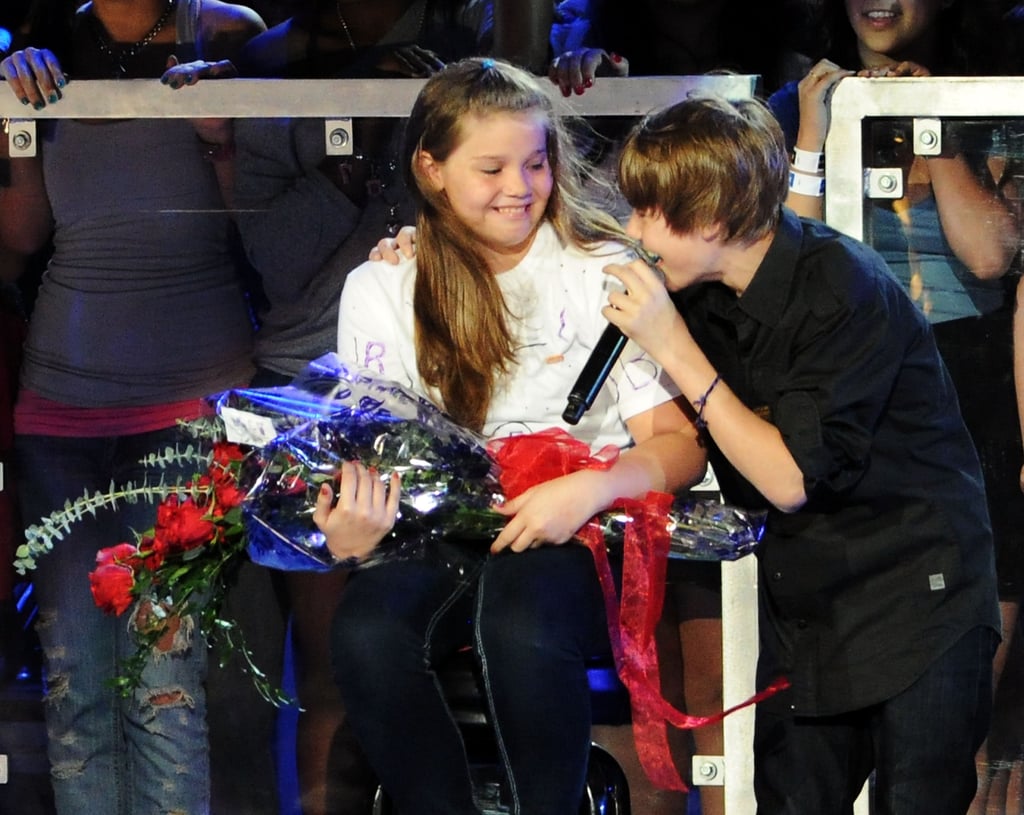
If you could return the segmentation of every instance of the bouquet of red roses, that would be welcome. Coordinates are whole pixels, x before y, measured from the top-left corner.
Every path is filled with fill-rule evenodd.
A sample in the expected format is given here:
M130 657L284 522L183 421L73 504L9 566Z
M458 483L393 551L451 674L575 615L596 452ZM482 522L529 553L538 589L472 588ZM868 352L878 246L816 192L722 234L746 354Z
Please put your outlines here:
M112 509L122 503L139 501L158 502L155 526L138 534L135 541L118 543L97 552L95 569L87 576L96 605L105 612L120 615L131 609L130 623L139 645L134 654L125 660L113 684L125 696L140 684L142 670L155 649L166 650L168 641L183 626L195 629L208 640L221 643L224 656L239 654L259 691L274 704L288 701L255 664L236 623L219 615L227 588L245 552L246 536L241 507L256 466L252 451L225 440L220 419L209 417L183 425L194 435L196 442L150 455L144 463L157 472L172 462L194 464L194 474L188 481L168 483L162 477L154 483L114 485L106 492L88 493L26 529L26 541L17 549L15 567L22 575L35 566L36 560L57 545L72 524L86 515Z
M143 668L154 649L165 650L181 625L195 625L202 636L222 644L224 655L238 654L260 693L275 704L290 700L272 685L254 662L238 625L220 614L227 588L245 550L246 536L240 508L245 497L243 469L253 454L236 444L217 439L208 451L192 450L198 471L190 481L173 487L133 487L137 495L165 492L159 503L154 526L138 535L137 541L120 543L97 552L96 567L88 576L96 606L108 613L120 615L133 608L130 621L139 645L135 653L125 660L114 685L126 696L138 686ZM122 499L132 498L122 491ZM216 435L216 424L209 424Z

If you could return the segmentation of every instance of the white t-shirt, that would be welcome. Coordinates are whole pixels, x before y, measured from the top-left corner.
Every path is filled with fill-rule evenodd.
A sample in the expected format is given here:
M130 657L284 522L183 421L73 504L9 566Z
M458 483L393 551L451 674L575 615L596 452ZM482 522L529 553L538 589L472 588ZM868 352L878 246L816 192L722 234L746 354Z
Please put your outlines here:
M625 262L630 257L620 245L608 244L589 252L562 245L553 227L543 224L527 255L517 267L497 276L510 311L519 319L511 326L517 341L517 364L497 387L482 431L485 438L501 437L561 427L596 450L609 443L622 448L632 443L624 421L676 397L680 392L657 364L630 340L590 409L577 426L570 426L561 418L569 392L607 323L601 312L611 288L620 284L602 270L606 264ZM383 262L365 262L348 276L340 300L338 352L342 360L379 377L393 380L439 403L439 397L424 386L417 368L414 344L413 286L416 270L415 259L403 259L397 266Z

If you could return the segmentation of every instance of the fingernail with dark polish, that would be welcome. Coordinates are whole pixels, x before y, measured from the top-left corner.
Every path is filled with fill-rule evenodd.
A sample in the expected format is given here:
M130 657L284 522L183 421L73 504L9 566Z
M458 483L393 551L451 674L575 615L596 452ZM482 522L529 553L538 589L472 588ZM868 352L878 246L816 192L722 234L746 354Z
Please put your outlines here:
M577 85L574 89L575 93L578 95L582 95L584 92L585 88L581 85Z

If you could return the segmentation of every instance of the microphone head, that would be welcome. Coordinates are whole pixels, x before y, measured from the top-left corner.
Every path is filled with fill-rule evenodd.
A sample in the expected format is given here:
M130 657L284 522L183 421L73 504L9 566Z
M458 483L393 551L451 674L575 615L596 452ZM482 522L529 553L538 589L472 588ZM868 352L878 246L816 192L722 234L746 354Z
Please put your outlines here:
M578 424L588 407L584 399L575 394L571 394L568 399L566 407L562 415L563 420L569 424L574 425Z

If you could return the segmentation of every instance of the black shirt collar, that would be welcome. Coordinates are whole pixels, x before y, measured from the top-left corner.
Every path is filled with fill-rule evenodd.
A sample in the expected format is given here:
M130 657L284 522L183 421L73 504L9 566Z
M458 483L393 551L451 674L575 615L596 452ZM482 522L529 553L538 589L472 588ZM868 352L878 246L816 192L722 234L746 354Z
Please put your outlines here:
M773 327L777 325L789 301L803 236L801 221L792 211L784 208L772 242L764 258L738 302L743 311L762 324Z

